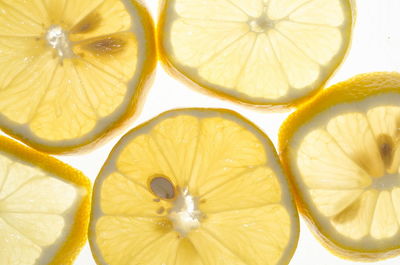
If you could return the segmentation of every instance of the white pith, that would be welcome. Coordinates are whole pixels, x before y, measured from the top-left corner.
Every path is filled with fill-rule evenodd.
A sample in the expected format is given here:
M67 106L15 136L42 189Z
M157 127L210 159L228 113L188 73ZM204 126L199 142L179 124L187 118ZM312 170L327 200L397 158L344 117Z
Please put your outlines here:
M388 93L368 98L361 101L341 104L319 114L297 131L293 138L291 148L296 151L290 152L291 162L296 182L303 198L318 226L328 237L346 247L375 251L387 249L394 244L400 233L400 214L396 197L400 187L399 148L396 130L397 123L393 123L398 117L400 95ZM351 122L338 119L346 115L361 115L370 122L365 133L358 133L353 139L355 144L349 141L345 143L339 141L339 136L330 134L336 142L325 142L329 146L330 153L322 153L317 156L311 155L310 150L321 149L321 146L311 146L325 141L318 138L316 133L313 140L309 139L306 145L304 140L312 133L323 131L330 133L333 128L334 120L342 122L342 128L348 127L347 131L343 129L341 137L354 136L354 128L359 128L357 124L364 124L360 121L355 119ZM393 143L392 159L390 165L382 165L381 158L373 152L377 148L371 145L370 134L376 139L382 132L392 137ZM323 171L329 171L326 165L335 165L339 163L327 158L336 153L335 143L339 144L341 149L349 158L343 161L336 176L338 180L329 180ZM360 155L364 157L378 157L376 161L370 159L365 161L361 167L355 159ZM315 177L309 174L317 163L322 163L321 169L316 173ZM351 208L356 217L345 222L342 215L349 211L347 215L350 219ZM369 204L370 213L365 212L364 218L359 218L357 210L364 211ZM360 167L360 172L348 173L344 170L349 170L357 165ZM364 152L359 153L350 153L357 146ZM354 194L340 201L341 196L348 193ZM307 163L302 162L306 154L311 158ZM387 116L377 116L378 109ZM364 141L365 147L358 146ZM325 199L321 196L327 191ZM307 176L301 172L310 172ZM378 225L383 222L388 222L384 225ZM337 182L343 179L343 184ZM332 196L330 202L328 196ZM376 240L380 240L378 246ZM357 206L362 202L361 206Z
M172 208L169 210L168 217L171 221L173 225L174 230L179 233L183 238L191 231L199 227L201 223L201 216L202 214L198 208L198 203L197 199L191 196L187 188L185 188L180 192L175 200L174 200Z
M118 124L118 121L128 116L128 109L135 108L132 104L132 98L136 98L139 94L137 88L145 85L148 81L143 74L144 69L149 70L149 66L148 62L152 60L153 51L148 50L152 47L146 43L149 39L148 31L149 25L145 24L147 20L142 19L142 13L129 1L126 0L116 1L115 7L108 12L116 12L118 5L122 5L126 8L126 12L131 16L132 22L127 30L121 33L132 33L137 44L137 56L136 67L131 67L128 69L134 69L130 80L126 80L126 86L125 95L119 94L110 94L108 102L115 109L103 115L98 113L99 107L90 107L93 102L93 96L98 96L101 100L102 94L97 92L98 86L83 85L88 83L82 77L85 73L77 73L71 65L82 65L83 57L81 52L77 48L84 46L85 43L89 43L101 37L120 33L122 32L109 32L107 28L103 36L101 32L90 35L92 32L79 34L72 31L74 24L70 24L66 21L60 21L61 16L56 17L55 21L47 24L45 22L38 24L41 30L36 35L28 36L27 39L31 38L35 40L35 45L42 47L40 53L36 52L33 56L29 54L25 57L26 65L31 64L34 66L25 68L35 73L43 71L49 78L38 84L31 83L26 86L29 88L40 86L36 91L44 99L50 90L52 95L59 94L57 84L61 87L67 83L72 86L81 88L79 96L65 96L70 98L76 98L77 107L73 109L78 112L83 109L82 105L88 104L89 108L82 117L92 120L81 124L82 130L81 135L75 134L76 137L66 135L65 138L62 133L57 133L55 138L51 135L47 138L46 133L38 132L37 127L32 126L32 121L37 120L37 111L31 111L29 119L16 121L4 114L0 115L0 125L7 128L16 138L20 137L25 139L28 143L35 144L35 148L54 148L53 151L59 148L69 151L74 148L78 148L86 144L94 142L103 135L104 130L110 131L110 124ZM96 66L92 67L99 67L98 71L91 76L100 75L99 79L105 79L105 82L100 82L106 86L109 79L119 75L118 69L113 69L113 65L104 64L108 67ZM80 12L76 17L82 16L93 11L102 6L99 4L92 5L93 10L79 10L79 5L82 5L81 9L89 6L86 4L94 1L79 2L78 0L76 9ZM63 113L74 113L74 111L64 111L61 107L59 111L55 110L42 113L55 113L59 118L59 123L69 124L63 118ZM37 61L44 62L48 57L57 69L43 69ZM36 98L31 99L32 105L32 109L37 110L45 104L43 99L36 103ZM70 89L63 89L65 94L58 97L65 103L59 105L69 107L69 102L67 103L60 98L66 94L73 94ZM64 62L65 76L69 74L68 78L62 79L59 69L63 67ZM99 26L103 28L103 23L107 23L107 14L104 14ZM89 33L88 39L83 40L76 40L77 35L82 36ZM113 82L114 87L122 87L122 83ZM80 75L78 82L74 83L76 75ZM48 122L45 124L55 124L56 122ZM106 4L111 2L100 0ZM42 87L46 87L45 91L41 91ZM81 83L81 87L74 85ZM79 102L80 97L85 100ZM29 22L23 21L27 26ZM88 55L84 59L88 61ZM78 130L74 126L69 127ZM112 56L107 55L106 57L112 58ZM19 80L18 83L25 84ZM76 119L80 118L78 113ZM43 21L48 17L44 16ZM150 74L151 70L145 73ZM39 16L38 21L42 20ZM115 100L118 95L120 98ZM0 52L3 52L1 46ZM104 69L104 75L101 73ZM88 113L93 112L95 115ZM2 98L10 98L5 96ZM44 124L43 128L47 128ZM114 101L119 102L114 104ZM75 71L69 71L71 69Z
M85 190L73 184L60 179L56 176L48 173L37 167L4 152L0 152L0 166L3 168L7 164L7 170L2 172L0 178L0 209L0 233L3 239L8 240L14 244L16 239L20 241L21 246L17 248L10 254L4 249L4 254L1 255L0 260L9 258L12 261L21 260L19 264L34 265L47 264L51 262L56 254L65 243L65 241L70 234L76 216L76 212L83 198L87 194ZM14 202L10 205L9 200L18 195L20 191L25 189L29 193L28 187L33 184L32 189L37 189L37 193L44 193L39 184L35 187L35 181L40 181L43 180L53 180L63 187L63 192L68 193L68 201L65 194L60 193L60 198L65 198L65 210L61 213L55 213L45 207L46 205L51 208L52 201L44 201L34 206L41 209L29 209L21 210L19 205ZM27 236L21 228L21 221L16 219L14 224L9 218L16 214L17 217L21 215L32 218L42 214L61 217L63 220L63 226L55 240L48 245L43 245L30 237L40 231L30 231ZM18 177L9 175L17 166L19 170L26 168ZM27 197L21 197L19 202L23 205L26 201L28 203L33 198ZM47 233L55 232L52 227L48 227ZM36 172L37 176L30 173L25 177L24 172ZM31 253L35 251L38 255L34 260ZM10 189L14 182L20 185ZM55 202L61 199L51 197ZM11 234L13 238L6 238ZM31 224L27 223L27 229ZM27 241L31 245L25 245ZM7 230L9 234L4 234ZM18 248L20 252L15 252ZM19 226L14 225L19 224Z
M46 34L45 38L49 45L54 49L55 49L58 55L61 59L74 57L73 56L73 52L71 49L70 41L69 41L67 32L63 30L62 26L56 25L52 25L48 30Z
M209 201L204 200L204 194L195 188L187 189L185 185L175 185L176 189L175 198L163 200L161 196L157 196L152 192L153 196L152 201L153 206L149 208L156 217L155 221L160 224L162 228L165 232L166 244L175 244L176 240L184 242L191 242L193 236L199 235L204 233L203 229L207 230L212 223L211 216L218 212L211 213L203 209ZM199 119L204 119L216 117L223 117L227 119L238 123L256 135L259 135L253 128L239 119L228 114L222 113L217 114L210 111L208 114L206 110L177 110L166 114L151 121L139 129L134 131L122 138L107 161L95 184L94 199L94 203L91 226L91 231L96 231L103 220L111 215L101 202L105 198L101 194L105 189L111 176L118 170L117 167L118 160L125 148L136 139L151 133L158 123L181 116L193 116ZM297 223L294 219L290 219L295 222L290 222L290 240L287 247L283 250L280 260L273 264L287 264L296 243ZM102 264L113 264L106 258L101 245L102 238L98 235L99 231L92 234L92 249ZM262 147L264 144L269 167L278 174L281 174L281 169L276 160L275 156L266 143L262 142ZM291 211L293 203L284 189L282 194L281 201L276 205L280 204L287 209L290 217L295 217ZM165 174L172 182L174 178L173 174ZM277 179L282 185L286 185L283 179ZM249 222L242 227L249 227L254 225ZM146 177L152 177L152 173ZM212 249L212 245L208 246ZM148 189L148 183L146 187Z
M191 1L173 0L167 2L165 10L164 36L163 45L173 66L196 83L204 87L253 104L263 104L287 102L303 96L319 86L326 80L337 65L347 49L351 15L348 1L294 1L285 5L289 12L284 11L285 4L275 1L252 0L248 1ZM336 20L327 21L335 16ZM304 14L300 12L303 7L305 11ZM311 8L315 11L307 13ZM303 66L296 69L296 65Z

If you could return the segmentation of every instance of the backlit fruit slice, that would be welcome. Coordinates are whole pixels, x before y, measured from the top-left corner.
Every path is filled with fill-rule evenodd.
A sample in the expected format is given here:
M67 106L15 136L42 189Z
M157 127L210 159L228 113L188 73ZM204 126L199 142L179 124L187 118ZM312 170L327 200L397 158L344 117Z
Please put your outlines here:
M9 265L70 265L86 242L90 208L90 181L80 172L66 165L55 159L23 146L0 135L0 264Z
M196 85L233 100L256 105L292 105L316 92L324 84L341 62L349 46L353 18L351 0L168 0L164 0L158 31L162 58L168 70L173 74Z
M155 49L153 23L144 7L139 3L127 0L0 0L0 128L14 137L39 150L55 153L69 152L97 142L122 124L134 114L144 88L148 85L155 66Z
M167 112L133 130L123 137L113 150L96 180L93 199L93 210L89 232L89 238L94 256L98 264L117 265L137 264L156 265L216 265L227 264L244 265L287 264L291 258L297 245L299 229L297 213L273 145L263 133L248 121L234 112L218 109L186 109Z
M337 255L351 259L372 261L400 254L400 83L400 73L373 73L358 76L334 86L324 92L292 114L284 124L280 132L280 149L285 168L294 184L300 209L321 242Z

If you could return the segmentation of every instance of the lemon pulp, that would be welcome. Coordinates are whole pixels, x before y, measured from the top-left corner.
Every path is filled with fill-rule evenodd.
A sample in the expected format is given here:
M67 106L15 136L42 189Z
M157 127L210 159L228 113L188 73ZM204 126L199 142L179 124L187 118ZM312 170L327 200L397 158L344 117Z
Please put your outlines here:
M322 86L336 68L344 56L349 43L352 24L352 11L350 1L345 0L221 0L173 0L165 1L161 14L159 29L161 54L168 68L172 72L192 81L202 87L239 101L260 105L281 105L290 104L306 96Z
M90 235L91 246L96 260L99 264L126 264L138 262L151 264L287 264L292 256L298 237L298 218L287 185L272 145L259 130L236 114L225 110L194 110L174 110L161 115L124 136L111 153L96 181Z
M288 128L295 117L300 120L290 132L293 136L289 139L283 139L288 132L282 131L282 143L288 149L282 149L293 176L305 213L310 222L317 227L317 231L337 254L354 259L375 260L399 254L400 218L400 108L399 104L400 96L398 92L400 78L397 74L379 73L354 78L347 82L339 84L297 113L286 123Z
M38 149L53 152L60 152L73 150L97 140L133 114L139 96L154 67L154 51L152 25L142 5L126 0L53 0L49 1L37 0L28 2L20 0L5 0L0 3L0 12L3 14L0 19L0 125L4 130Z
M53 159L26 149L4 137L0 137L0 260L0 264L14 265L21 264L27 265L46 264L71 264L86 240L86 232L89 215L90 182L80 174L69 168L65 165Z

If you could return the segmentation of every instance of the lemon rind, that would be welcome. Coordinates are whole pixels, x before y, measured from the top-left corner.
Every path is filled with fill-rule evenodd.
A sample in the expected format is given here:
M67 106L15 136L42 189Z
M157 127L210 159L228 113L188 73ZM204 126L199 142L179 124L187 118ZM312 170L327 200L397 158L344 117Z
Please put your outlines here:
M0 150L8 154L37 167L75 185L84 189L86 193L76 210L74 221L65 241L61 245L57 252L48 265L60 265L58 264L72 265L74 261L87 241L87 230L89 223L89 219L91 196L91 184L89 179L81 172L54 158L30 148L24 146L4 136L0 136Z
M369 250L345 247L339 242L334 240L324 233L323 229L313 216L310 204L306 202L305 198L300 191L300 185L297 181L291 166L292 162L290 158L290 154L295 133L302 127L312 120L321 113L328 110L336 105L350 102L352 103L362 101L375 95L380 95L390 93L400 94L400 74L395 72L377 72L373 73L360 74L346 81L338 83L323 91L311 100L300 106L298 110L291 114L282 125L279 132L279 151L284 170L292 186L299 212L304 218L311 231L320 243L333 254L341 258L355 261L372 262L386 259L400 255L400 243L384 250Z
M169 5L167 0L162 0L160 4L157 28L157 45L159 57L162 65L166 72L176 79L195 90L207 95L217 97L224 100L231 101L250 107L261 108L273 111L285 111L292 108L295 108L309 100L320 92L326 84L335 74L348 56L352 41L352 34L356 18L356 4L354 0L346 0L344 4L347 4L346 13L350 25L343 25L348 31L342 32L342 36L346 40L343 44L340 51L332 60L332 66L328 74L318 82L314 89L303 89L309 91L309 92L292 100L279 102L273 102L266 100L259 100L246 96L242 96L238 93L233 92L220 86L213 85L208 82L202 82L194 80L199 77L192 77L185 73L169 54L164 44L166 39L165 34L166 30L165 29L167 22L167 16Z
M43 152L55 154L76 153L86 152L104 143L122 129L139 114L143 106L144 100L154 78L157 61L157 52L154 33L154 23L145 5L139 1L129 0L122 0L127 9L131 11L132 17L136 22L133 26L133 31L143 36L138 38L139 44L138 55L143 58L139 61L138 68L143 70L140 74L136 73L134 78L130 80L127 85L131 95L127 92L123 103L110 115L96 122L96 126L87 134L79 138L75 138L71 140L52 141L43 139L37 136L31 131L27 125L22 127L4 117L0 118L0 130L34 148ZM99 124L106 124L101 126Z
M103 265L107 264L101 256L101 252L96 243L96 234L95 230L96 216L101 216L100 201L100 192L96 192L101 186L106 177L111 173L115 171L114 165L117 157L124 147L123 142L128 142L132 138L151 129L153 124L156 124L159 120L170 117L186 114L197 116L212 117L219 115L223 117L229 117L230 119L238 122L260 139L260 142L264 143L268 159L269 166L274 169L282 189L282 199L280 203L284 205L290 217L291 223L291 233L288 245L282 255L281 259L276 265L285 265L289 263L293 256L297 247L298 243L300 227L299 226L299 219L295 203L289 183L285 176L277 154L273 144L267 135L254 124L239 114L233 111L225 109L207 108L186 108L182 109L175 109L164 112L153 118L139 125L128 132L119 140L110 153L98 175L95 180L92 198L92 209L89 227L89 243L91 247L93 256L97 265Z

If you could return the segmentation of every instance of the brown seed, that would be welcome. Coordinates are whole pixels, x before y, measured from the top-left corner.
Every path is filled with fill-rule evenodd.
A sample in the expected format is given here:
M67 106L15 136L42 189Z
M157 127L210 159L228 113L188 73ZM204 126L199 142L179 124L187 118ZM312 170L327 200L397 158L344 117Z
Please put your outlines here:
M162 199L171 199L175 197L175 190L174 186L168 178L163 176L156 176L158 177L153 177L151 181L150 182L150 188L153 193L158 197Z
M380 134L377 139L377 143L379 148L380 154L384 163L385 167L389 167L391 164L393 159L394 143L392 137L386 134Z
M102 19L99 13L93 13L89 15L88 15L75 26L74 27L71 31L72 34L87 33L94 30L100 26L100 23Z
M157 209L157 214L162 214L165 210L165 208L163 207L161 207Z
M112 55L120 52L123 50L126 43L124 40L113 37L106 37L106 38L94 41L90 43L85 45L85 49L90 51L99 55L110 54Z

